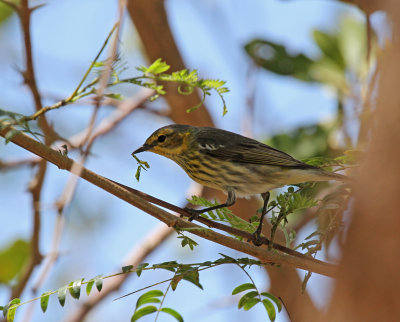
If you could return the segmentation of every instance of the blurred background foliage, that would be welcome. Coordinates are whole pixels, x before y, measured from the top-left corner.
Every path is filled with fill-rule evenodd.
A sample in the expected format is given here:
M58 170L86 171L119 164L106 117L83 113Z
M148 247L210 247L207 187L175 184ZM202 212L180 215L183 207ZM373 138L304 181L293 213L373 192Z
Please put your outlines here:
M288 151L299 158L309 158L318 156L333 157L341 155L345 150L357 145L353 138L346 137L346 142L342 144L338 142L337 137L345 122L344 107L349 98L355 98L359 106L364 104L369 83L370 72L376 61L376 34L372 34L368 46L367 35L367 24L351 16L343 16L339 20L336 32L326 32L316 29L312 31L313 39L320 52L319 57L312 59L302 53L290 54L285 46L263 39L256 39L249 42L245 47L246 52L257 66L278 75L292 77L305 82L315 82L329 87L335 94L337 102L337 112L334 119L329 122L306 126L295 129L289 133L280 133L270 138L267 142L277 148ZM299 105L299 114L302 109ZM359 115L357 121L361 120Z

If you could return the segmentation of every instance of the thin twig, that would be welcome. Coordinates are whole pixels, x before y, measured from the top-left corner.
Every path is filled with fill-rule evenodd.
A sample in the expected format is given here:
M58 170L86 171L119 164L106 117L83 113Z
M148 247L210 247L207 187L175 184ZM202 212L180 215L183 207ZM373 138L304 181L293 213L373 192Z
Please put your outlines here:
M104 135L108 133L112 130L122 121L136 109L139 107L152 96L154 95L154 91L149 89L143 88L145 89L140 90L137 94L130 99L124 100L112 114L102 120L99 124L94 130L92 134L89 139L89 141L92 141L99 137ZM81 132L75 135L68 140L72 147L79 147L83 145L84 139L87 136L88 130L86 129Z
M31 239L30 246L31 244L31 254L29 262L17 285L13 289L11 294L11 298L15 298L20 297L27 284L36 265L40 264L42 257L39 248L39 243L41 223L40 216L40 208L41 192L44 180L47 167L47 164L45 160L41 160L36 174L31 181L29 189L32 196L33 220Z
M11 169L18 168L24 166L33 166L37 164L41 161L41 159L37 157L33 158L29 158L25 159L8 161L4 161L0 160L0 170Z

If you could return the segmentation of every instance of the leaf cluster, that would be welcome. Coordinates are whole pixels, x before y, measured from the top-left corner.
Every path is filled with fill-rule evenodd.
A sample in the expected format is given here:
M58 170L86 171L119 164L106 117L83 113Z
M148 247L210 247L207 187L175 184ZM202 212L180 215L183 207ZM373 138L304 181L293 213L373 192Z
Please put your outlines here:
M175 318L178 322L183 322L183 318L178 312L171 308L161 307L162 301L160 297L164 298L166 294L159 290L152 290L145 293L138 298L133 316L131 318L131 322L136 321L145 316L157 312L163 312ZM161 303L159 308L153 305L145 305L150 303Z
M242 308L247 311L249 310L257 304L262 303L267 312L268 316L271 321L275 321L276 316L276 312L275 305L280 313L282 309L282 305L281 301L272 294L267 292L259 292L256 286L252 283L246 283L238 286L232 291L232 295L235 295L245 291L252 290L245 293L240 299L238 303L238 308L240 309Z
M82 278L71 282L54 291L49 291L45 292L39 297L23 302L18 298L13 299L6 305L0 307L8 322L12 322L18 307L32 301L39 300L42 311L46 312L49 304L50 296L56 294L60 305L64 307L68 293L73 299L80 300L82 286L86 284L86 293L89 297L94 285L99 292L102 290L103 280L123 274L128 274L134 272L139 278L144 270L157 270L161 269L169 271L173 273L173 277L146 287L144 289L150 288L163 283L169 282L167 291L152 290L140 296L136 303L134 314L132 316L132 321L136 321L143 316L157 312L163 312L169 314L179 321L184 321L179 313L172 309L162 307L163 301L169 289L175 291L181 281L184 280L189 282L202 289L204 289L200 282L200 271L227 264L233 264L238 266L243 270L254 265L259 266L263 266L262 262L248 258L240 258L236 259L221 253L221 257L214 261L210 261L188 264L184 264L174 261L170 261L157 264L142 263L135 267L131 265L123 267L121 272L107 276L99 275L86 281ZM160 308L145 305L149 303L160 303ZM123 296L124 297L136 293L136 291Z
M121 80L120 83L131 83L154 90L156 93L150 100L155 100L161 95L165 95L166 93L163 85L157 82L173 82L178 84L178 92L183 95L191 95L196 88L201 90L203 94L201 102L195 106L188 109L187 112L191 112L197 109L204 103L206 96L210 96L214 90L219 96L223 104L223 115L227 114L227 109L225 100L223 94L230 92L228 88L224 86L227 82L216 79L203 79L199 78L198 71L193 69L192 71L185 69L170 73L166 73L171 67L160 58L159 58L150 65L149 67L141 66L136 69L142 73L142 75L135 77Z

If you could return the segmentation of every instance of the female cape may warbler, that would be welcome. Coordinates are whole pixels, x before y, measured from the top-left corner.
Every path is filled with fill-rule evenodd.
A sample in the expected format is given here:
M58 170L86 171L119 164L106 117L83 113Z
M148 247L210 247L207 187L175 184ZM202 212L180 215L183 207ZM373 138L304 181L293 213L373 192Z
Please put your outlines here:
M325 171L320 168L306 164L295 159L286 153L252 139L224 130L207 127L202 127L174 124L157 129L146 141L142 146L131 154L148 151L162 155L174 161L195 181L203 185L224 191L228 194L228 199L224 204L197 211L189 210L193 215L219 208L234 205L236 195L241 196L257 194L262 194L264 200L263 219L270 190L290 184L295 184L310 181L347 180L345 176ZM261 229L259 225L258 236Z

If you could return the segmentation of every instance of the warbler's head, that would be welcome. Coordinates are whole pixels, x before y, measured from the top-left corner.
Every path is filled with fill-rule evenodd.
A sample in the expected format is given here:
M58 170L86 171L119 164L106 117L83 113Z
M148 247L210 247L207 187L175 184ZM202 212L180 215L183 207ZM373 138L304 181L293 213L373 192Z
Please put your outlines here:
M185 125L174 124L163 127L155 131L145 142L142 147L139 148L132 153L132 155L138 153L145 151L156 153L174 160L181 152L186 150L190 142L193 133L196 129L196 127Z

